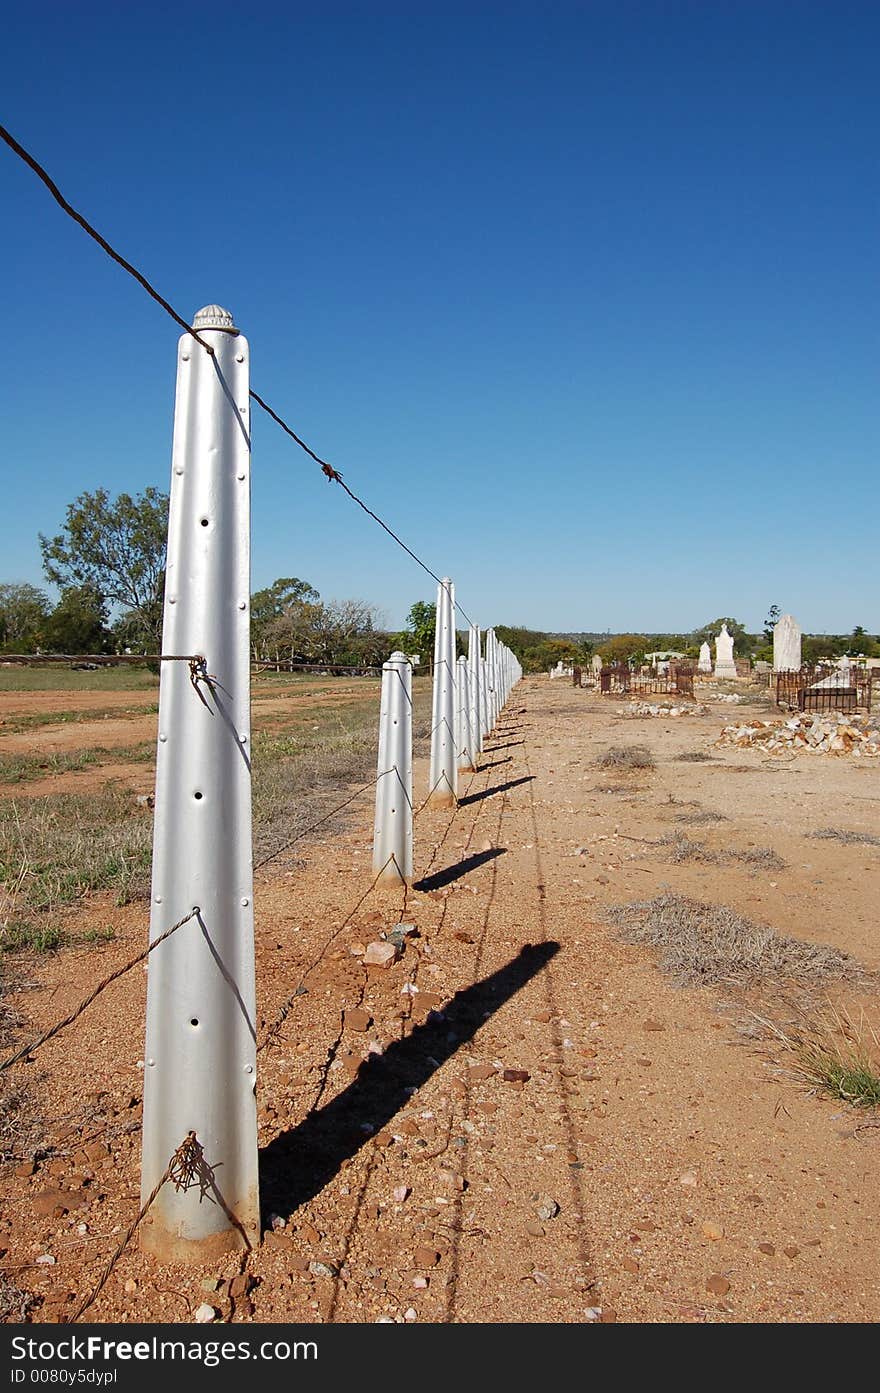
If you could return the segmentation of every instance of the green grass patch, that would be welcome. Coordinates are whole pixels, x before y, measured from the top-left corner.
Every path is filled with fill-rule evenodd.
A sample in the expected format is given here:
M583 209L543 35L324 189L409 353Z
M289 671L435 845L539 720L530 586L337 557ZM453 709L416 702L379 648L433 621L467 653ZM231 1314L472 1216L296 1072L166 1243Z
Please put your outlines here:
M159 677L147 669L126 664L119 667L104 667L93 670L77 670L59 665L51 665L43 668L11 666L7 668L0 666L0 692L47 691L137 691L158 690Z
M829 1005L815 1016L784 1030L769 1021L759 1018L794 1057L793 1072L812 1092L825 1093L838 1100L859 1108L875 1108L880 1106L880 1038L863 1013L855 1021L848 1012Z

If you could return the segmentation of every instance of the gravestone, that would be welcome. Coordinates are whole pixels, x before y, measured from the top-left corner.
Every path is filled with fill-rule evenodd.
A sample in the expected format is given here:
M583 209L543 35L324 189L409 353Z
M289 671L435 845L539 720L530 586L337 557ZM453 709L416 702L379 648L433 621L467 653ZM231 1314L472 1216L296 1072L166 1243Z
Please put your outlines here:
M802 660L801 653L801 628L790 614L783 614L773 629L773 671L792 671L800 669Z
M700 649L698 664L698 672L705 673L712 673L712 668L711 649L708 642L702 642Z
M592 657L592 669L594 674L598 674L602 670L603 662L601 655L595 653Z
M725 622L720 633L715 639L715 647L716 653L714 673L716 677L737 677L737 671L733 657L734 640L728 631Z

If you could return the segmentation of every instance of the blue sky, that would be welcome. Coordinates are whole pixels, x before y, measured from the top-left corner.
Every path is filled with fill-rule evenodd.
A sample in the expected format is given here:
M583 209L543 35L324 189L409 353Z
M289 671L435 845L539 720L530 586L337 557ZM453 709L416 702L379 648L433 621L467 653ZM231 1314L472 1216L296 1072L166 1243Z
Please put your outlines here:
M0 119L45 165L66 195L187 317L212 300L228 306L252 345L252 384L439 573L454 577L462 605L475 620L561 630L686 630L728 613L757 629L774 601L811 631L880 630L878 331L878 84L880 5L769 0L563 3L339 3L39 4L5 15ZM5 348L2 378L5 535L0 579L42 582L37 533L58 530L67 503L84 490L136 491L169 483L177 327L68 219L20 160L0 146L0 257ZM254 411L253 586L298 574L328 598L366 597L396 626L433 585L267 418Z

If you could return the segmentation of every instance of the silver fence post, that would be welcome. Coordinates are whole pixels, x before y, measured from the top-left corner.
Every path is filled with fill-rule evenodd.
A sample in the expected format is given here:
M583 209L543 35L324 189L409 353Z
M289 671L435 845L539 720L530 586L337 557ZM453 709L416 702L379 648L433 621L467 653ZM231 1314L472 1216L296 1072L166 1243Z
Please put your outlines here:
M487 720L489 733L494 729L500 709L499 696L497 686L497 669L496 658L497 640L493 628L489 628L486 632L486 666L488 705Z
M383 666L380 712L379 743L373 849L373 871L380 885L411 883L413 874L412 739L412 670L410 660L401 652L394 652Z
M151 940L196 906L199 912L149 955L148 972L141 1185L144 1203L164 1174L174 1153L192 1132L204 1153L188 1184L164 1183L140 1227L141 1246L164 1261L209 1261L229 1250L259 1243L250 729L250 441L248 345L226 310L211 305L197 313L193 326L214 350L212 357L187 334L179 340L163 634L164 652L195 657L195 663L165 662L161 670L154 827Z
M478 625L472 624L469 630L468 663L470 702L471 715L470 719L475 761L477 756L483 750L483 719L481 690L482 684L482 666L480 654L480 631Z
M443 578L438 587L436 615L432 704L432 722L429 790L429 805L437 808L452 806L457 799L457 762L455 744L455 652L456 642L455 623L454 586L450 578Z
M459 772L474 772L476 768L476 759L471 724L471 700L469 686L469 671L467 658L463 655L457 658L456 699L456 738L458 765Z

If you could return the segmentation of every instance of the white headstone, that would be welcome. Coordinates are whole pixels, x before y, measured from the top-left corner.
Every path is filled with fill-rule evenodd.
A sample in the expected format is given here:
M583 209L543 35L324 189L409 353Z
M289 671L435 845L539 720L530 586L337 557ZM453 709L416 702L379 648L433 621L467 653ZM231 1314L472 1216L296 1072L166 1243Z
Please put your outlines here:
M595 674L602 670L603 662L601 655L595 653L592 657L592 669Z
M708 642L702 642L700 649L698 664L698 672L711 673L712 669L711 648Z
M716 677L733 677L737 676L733 655L734 640L727 630L726 623L723 623L721 632L715 639L715 646L716 654L714 671Z
M783 614L773 629L773 671L782 671L799 670L801 666L801 628L790 614Z

